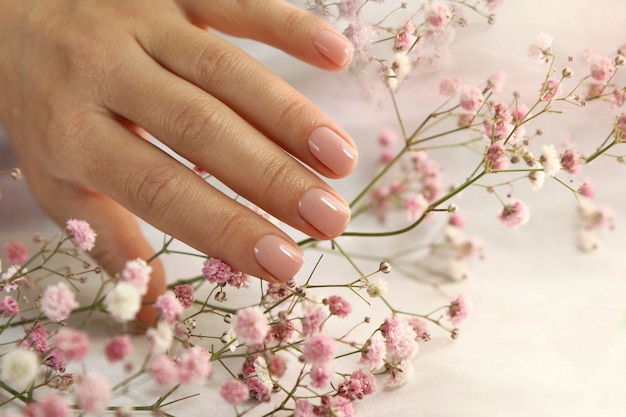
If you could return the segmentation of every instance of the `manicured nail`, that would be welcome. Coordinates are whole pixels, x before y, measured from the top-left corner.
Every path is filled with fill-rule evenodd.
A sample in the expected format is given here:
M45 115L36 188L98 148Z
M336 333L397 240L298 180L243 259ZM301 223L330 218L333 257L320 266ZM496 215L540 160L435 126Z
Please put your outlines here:
M340 67L346 66L352 58L354 48L351 42L344 37L330 30L320 30L314 37L313 42L316 49L325 57Z
M326 236L331 237L337 236L344 231L348 224L351 216L350 208L343 202L334 196L320 189L312 188L303 195L299 202L298 210L302 218Z
M356 150L341 137L329 128L325 127L319 127L313 131L309 138L308 142L310 151L319 161L336 174L340 175L344 174L353 166L357 156Z
M285 282L294 277L304 262L304 257L300 249L287 241L275 235L265 235L257 243L254 249L254 256L258 263L268 272L274 277L283 282Z

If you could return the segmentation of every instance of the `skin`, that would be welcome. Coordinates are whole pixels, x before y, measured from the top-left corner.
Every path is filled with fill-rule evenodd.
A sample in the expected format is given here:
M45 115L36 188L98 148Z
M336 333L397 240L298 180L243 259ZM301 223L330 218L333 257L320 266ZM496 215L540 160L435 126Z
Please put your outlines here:
M223 260L242 271L264 279L273 279L253 257L254 244L269 233L293 242L284 232L212 187L187 168L146 140L152 134L181 156L208 171L241 195L286 223L315 238L328 239L298 214L298 200L311 188L322 189L343 200L331 187L303 165L328 178L347 176L354 165L337 175L312 155L306 141L317 127L328 127L353 147L353 142L338 125L312 103L237 47L212 33L212 29L272 45L308 63L327 70L340 70L350 62L333 62L314 47L314 37L321 30L335 31L324 21L281 0L0 0L0 118L30 187L43 209L61 226L70 218L86 219L99 234L92 255L111 273L120 272L126 260L151 257L154 253L135 222L135 215L204 253ZM164 290L165 278L161 264L153 261L154 272L146 301L154 300ZM154 311L143 310L141 320L152 321Z

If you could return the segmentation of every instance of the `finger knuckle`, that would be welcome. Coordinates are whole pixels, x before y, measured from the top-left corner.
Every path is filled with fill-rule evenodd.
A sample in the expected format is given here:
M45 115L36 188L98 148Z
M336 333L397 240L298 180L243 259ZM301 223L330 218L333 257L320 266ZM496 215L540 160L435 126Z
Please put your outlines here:
M201 101L191 102L182 108L170 113L170 118L165 123L167 131L174 132L172 143L175 148L184 147L192 152L200 151L205 147L211 143L210 138L219 135L225 128L226 121L223 115L214 106Z
M140 205L137 209L150 211L155 215L164 215L172 206L171 201L178 201L178 196L185 193L185 185L176 171L165 165L157 165L147 169L141 174L133 173L133 178L137 178L133 184L137 184L129 190L131 201L137 199Z

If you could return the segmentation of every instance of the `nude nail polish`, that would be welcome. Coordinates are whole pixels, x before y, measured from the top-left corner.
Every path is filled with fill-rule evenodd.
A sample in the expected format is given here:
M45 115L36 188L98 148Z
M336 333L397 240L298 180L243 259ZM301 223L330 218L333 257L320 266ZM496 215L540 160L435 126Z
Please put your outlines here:
M331 237L337 236L344 231L348 224L351 216L350 208L343 202L336 197L323 190L316 188L312 188L305 192L299 201L298 210L302 218L326 236Z
M300 249L277 235L265 235L257 243L254 249L254 255L257 262L262 267L274 277L283 282L285 282L294 277L304 262L304 257Z
M346 174L354 165L357 158L357 151L345 140L332 130L326 127L319 127L313 131L308 140L309 149L312 155L333 172L338 175Z
M354 48L351 42L344 37L330 30L321 30L314 35L313 43L318 52L338 66L343 67L347 65L352 59Z

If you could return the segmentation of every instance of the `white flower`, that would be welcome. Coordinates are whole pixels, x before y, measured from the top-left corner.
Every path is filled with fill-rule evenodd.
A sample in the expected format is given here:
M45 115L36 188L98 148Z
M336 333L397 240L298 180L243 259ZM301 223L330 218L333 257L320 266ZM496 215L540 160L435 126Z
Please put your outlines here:
M382 277L378 276L374 276L369 279L369 283L367 287L367 292L370 297L374 298L383 296L387 293L388 289L388 283L386 279Z
M266 360L261 356L255 357L254 363L255 375L263 385L270 387L274 385L271 378Z
M589 252L593 251L597 249L599 245L599 239L597 234L595 231L588 229L581 229L578 233L577 238L577 242L578 246L581 250L585 252Z
M407 382L413 377L414 372L414 368L413 364L411 360L405 360L395 365L395 367L390 370L389 377L386 384L387 388L395 388L405 384Z
M165 321L159 321L157 327L149 329L146 333L146 335L150 342L151 343L152 353L156 355L165 353L171 345L173 338L173 330L171 326Z
M528 57L539 60L545 57L545 55L550 53L551 46L554 39L550 34L545 32L541 32L533 39L528 49Z
M547 176L555 176L559 171L561 167L560 159L556 150L553 145L542 145L542 155L540 161L543 167L544 171Z
M398 83L403 81L406 76L407 76L411 69L411 63L409 58L407 54L403 52L395 53L393 67L395 71L396 76Z
M18 348L9 352L0 358L0 379L15 389L21 391L33 382L37 374L40 365L40 361L36 353L30 350Z
M531 171L528 176L531 183L531 188L534 192L539 190L543 187L545 180L547 174L543 171ZM537 163L532 168L542 169L541 164Z
M113 317L120 322L128 321L134 319L141 306L141 295L137 287L129 283L123 282L119 282L107 295L104 301L104 304Z
M397 89L398 85L398 80L397 76L395 72L392 68L387 68L385 75L386 84L390 91L394 92Z
M448 278L454 281L460 281L464 280L468 278L470 273L470 269L465 261L457 259L451 259L448 264L447 273Z

